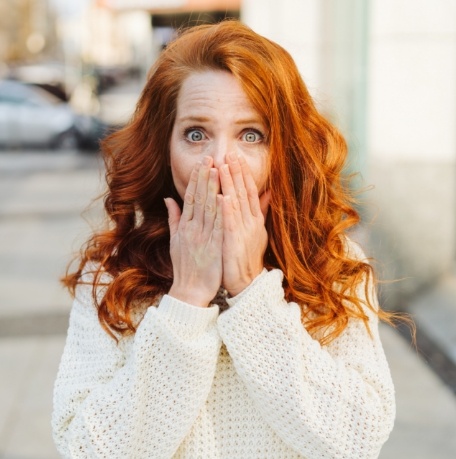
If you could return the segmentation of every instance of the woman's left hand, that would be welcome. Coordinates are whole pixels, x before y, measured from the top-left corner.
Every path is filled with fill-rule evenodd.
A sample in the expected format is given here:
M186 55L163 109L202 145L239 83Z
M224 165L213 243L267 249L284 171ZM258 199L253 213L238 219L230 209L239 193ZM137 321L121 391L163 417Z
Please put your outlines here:
M245 289L263 270L263 257L267 246L268 238L266 229L264 224L268 209L270 196L270 192L266 191L259 197L258 190L247 163L243 157L231 153L227 158L227 163L220 168L220 179L223 196L223 249L222 253L223 265L223 275L222 284L231 296L235 296Z

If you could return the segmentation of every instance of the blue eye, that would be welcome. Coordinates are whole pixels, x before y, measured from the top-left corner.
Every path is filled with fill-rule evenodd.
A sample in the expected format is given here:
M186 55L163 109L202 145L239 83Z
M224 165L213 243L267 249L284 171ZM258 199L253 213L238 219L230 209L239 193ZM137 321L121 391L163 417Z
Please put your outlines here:
M260 141L263 139L263 135L259 132L255 130L249 130L242 135L242 140L243 140L249 143L255 143Z
M205 137L202 131L198 129L190 129L186 131L185 134L186 139L192 142L198 142L204 140Z

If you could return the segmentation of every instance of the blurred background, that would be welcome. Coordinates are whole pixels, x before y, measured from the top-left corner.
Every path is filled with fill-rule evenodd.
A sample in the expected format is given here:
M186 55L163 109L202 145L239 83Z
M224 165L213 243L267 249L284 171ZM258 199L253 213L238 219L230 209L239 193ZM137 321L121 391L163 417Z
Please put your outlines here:
M51 440L50 423L53 384L64 343L71 300L57 282L69 260L101 216L100 202L91 200L102 192L103 169L98 150L98 141L111 130L123 125L131 116L149 68L178 27L235 17L285 47L292 54L320 110L342 130L348 141L350 153L349 171L360 171L355 184L364 190L359 197L364 223L353 233L374 261L380 278L386 280L379 288L383 308L410 312L417 325L417 349L412 348L407 328L380 328L397 390L397 418L395 430L382 452L381 459L451 459L456 455L456 0L175 0L0 0L0 459L45 459L58 457Z

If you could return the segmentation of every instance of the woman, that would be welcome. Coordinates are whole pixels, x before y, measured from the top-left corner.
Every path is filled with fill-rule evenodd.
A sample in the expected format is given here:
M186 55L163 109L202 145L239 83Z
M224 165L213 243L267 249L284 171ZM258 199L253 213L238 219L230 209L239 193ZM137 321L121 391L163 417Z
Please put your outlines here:
M347 149L341 135L317 111L288 52L238 22L228 21L189 29L167 47L154 66L130 124L104 141L108 188L104 204L111 226L93 236L84 248L77 271L64 279L75 296L67 341L55 387L53 423L55 441L62 456L76 458L376 458L393 426L395 408L393 387L377 329L378 318L390 318L377 305L371 268L359 248L344 233L359 220L341 175Z

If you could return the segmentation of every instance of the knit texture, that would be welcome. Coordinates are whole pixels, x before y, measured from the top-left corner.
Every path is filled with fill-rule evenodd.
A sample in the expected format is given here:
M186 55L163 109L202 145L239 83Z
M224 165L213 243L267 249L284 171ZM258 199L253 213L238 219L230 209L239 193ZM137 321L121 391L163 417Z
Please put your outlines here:
M136 458L225 459L242 458L287 459L296 458L319 459L368 459L377 457L393 426L395 412L394 389L378 332L377 316L368 311L371 337L360 320L351 320L342 335L323 348L302 326L299 306L284 300L281 271L264 271L246 290L235 298L227 298L222 288L210 308L199 308L164 295L157 307L149 307L139 321L135 336L121 337L118 344L100 327L89 285L79 286L72 310L67 340L54 389L53 432L58 450L64 458ZM377 304L374 289L370 287L373 304ZM364 285L357 289L360 297L364 297Z

